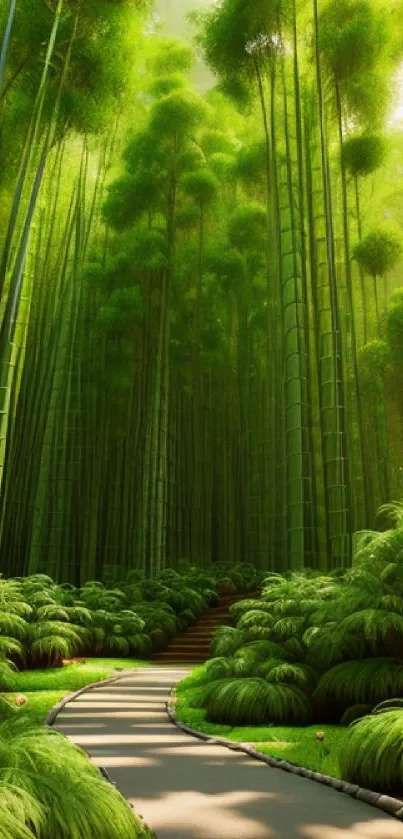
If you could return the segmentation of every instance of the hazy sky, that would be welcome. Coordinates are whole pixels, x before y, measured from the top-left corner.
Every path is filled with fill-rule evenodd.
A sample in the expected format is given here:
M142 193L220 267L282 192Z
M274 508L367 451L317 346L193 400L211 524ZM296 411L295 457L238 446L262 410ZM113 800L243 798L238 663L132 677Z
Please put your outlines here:
M187 22L186 17L188 11L199 8L207 7L211 4L212 0L156 0L156 12L166 23L166 28L169 33L179 37L191 40L192 36L192 29ZM204 89L214 83L214 79L201 62L198 62L194 75L194 79L197 86Z

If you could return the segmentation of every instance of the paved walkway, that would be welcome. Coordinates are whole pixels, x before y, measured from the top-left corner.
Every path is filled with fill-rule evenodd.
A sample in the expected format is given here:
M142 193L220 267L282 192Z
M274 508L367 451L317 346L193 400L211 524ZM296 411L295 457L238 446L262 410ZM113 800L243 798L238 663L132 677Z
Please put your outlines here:
M86 692L68 705L58 716L55 726L88 750L97 766L104 766L113 780L157 834L157 839L403 839L403 824L376 809L317 783L283 772L221 747L206 744L181 732L168 722L165 711L165 701L172 683L182 678L186 671L160 668L135 671L111 685Z

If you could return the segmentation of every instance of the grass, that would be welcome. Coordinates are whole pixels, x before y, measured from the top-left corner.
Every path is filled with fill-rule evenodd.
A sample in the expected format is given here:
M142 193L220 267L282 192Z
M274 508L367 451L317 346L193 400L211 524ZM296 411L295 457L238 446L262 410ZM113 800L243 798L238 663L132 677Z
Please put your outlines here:
M118 671L122 670L149 666L148 662L141 661L136 659L100 658L87 658L85 662L69 664L61 668L30 670L13 673L12 691L26 693L32 691L62 690L66 692L78 690L93 682L104 680L116 675Z
M18 713L29 719L33 723L42 725L50 710L67 694L80 689L92 683L110 678L122 670L149 666L149 663L135 659L101 658L89 658L84 662L69 664L61 668L14 672L13 677L12 690L0 694L13 703L17 694L23 694L27 700L25 704L18 707Z
M49 711L66 695L66 690L43 690L39 691L31 691L24 694L28 700L24 705L17 707L17 713L30 721L32 724L39 725L43 724ZM5 698L14 704L16 693L9 692L0 694L0 696Z
M280 759L284 759L299 766L337 778L341 778L338 756L343 746L346 731L344 727L336 725L315 725L303 727L282 727L278 726L256 727L239 727L233 728L229 726L210 723L206 721L206 712L201 709L195 709L188 707L186 699L186 693L182 692L178 695L175 712L179 720L185 724L203 733L241 743L252 744L261 752ZM325 736L323 741L319 741L315 736L319 728Z

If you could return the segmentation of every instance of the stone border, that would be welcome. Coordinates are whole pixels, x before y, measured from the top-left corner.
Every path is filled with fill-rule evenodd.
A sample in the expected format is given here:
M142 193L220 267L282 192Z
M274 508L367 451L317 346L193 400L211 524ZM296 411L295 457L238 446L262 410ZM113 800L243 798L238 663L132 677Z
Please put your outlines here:
M45 719L45 726L51 728L55 722L58 715L64 708L69 703L84 693L100 687L104 687L114 683L128 675L132 675L136 673L137 669L128 669L107 679L95 682L88 685L63 697L50 711ZM141 815L136 811L133 803L127 802L137 818L150 833L150 839L158 839L156 834L152 830ZM115 788L123 798L125 798L120 791L117 785L109 775L107 771L104 767L97 767L104 780ZM87 754L89 759L91 759L90 755L82 746L78 747ZM63 736L68 738L68 734Z
M166 711L171 722L180 730L209 744L222 746L236 752L243 753L258 761L266 763L269 767L276 768L325 785L366 803L383 811L403 822L403 801L367 789L363 789L358 786L296 765L285 760L275 758L258 751L246 744L238 743L222 738L217 738L193 729L180 721L176 716L172 701L172 693L166 704Z

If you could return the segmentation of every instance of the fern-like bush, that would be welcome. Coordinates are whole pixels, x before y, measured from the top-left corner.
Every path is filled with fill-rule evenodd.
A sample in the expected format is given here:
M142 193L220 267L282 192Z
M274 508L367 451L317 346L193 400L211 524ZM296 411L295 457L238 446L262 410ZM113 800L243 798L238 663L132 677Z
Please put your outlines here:
M230 661L232 661L232 674L236 677L246 677L264 674L268 671L268 666L275 666L284 662L286 656L283 652L281 646L270 641L263 640L246 643L238 650Z
M271 612L272 608L271 604L267 604L263 599L247 599L236 602L231 605L229 610L232 619L237 622L240 620L243 615L252 610L256 609L263 611Z
M235 653L235 658L241 657L250 656L256 664L264 661L270 658L284 660L288 660L283 646L272 641L262 640L258 640L243 644L241 648Z
M16 721L10 719L0 725L0 791L2 804L0 812L0 836L18 839L96 839L147 839L149 832L133 814L128 804L112 785L105 782L98 770L88 759L85 753L60 734L42 727L33 727L25 723L23 718Z
M211 645L211 653L213 657L231 656L240 648L244 641L243 633L237 628L226 626L222 626L214 634Z
M403 786L403 707L394 708L382 708L354 723L351 728L340 756L340 764L344 778L365 788L371 789L400 798Z
M344 662L335 666L321 676L313 696L318 711L323 715L331 719L339 718L349 706L359 704L374 705L386 699L403 695L403 662L397 659L388 658L370 659Z
M343 620L338 630L339 636L354 635L365 640L367 649L374 655L398 655L403 658L403 615L385 609L375 608L370 608L355 612ZM396 604L391 597L388 605L393 608Z
M260 678L245 678L220 680L210 685L210 689L205 696L204 703L208 721L236 726L249 725L263 725L272 723L296 725L306 724L310 721L312 713L311 704L307 696L298 688L292 685L279 683L271 684Z
M238 623L238 629L242 631L252 629L257 626L271 629L274 624L274 619L269 613L258 609L253 609L243 614Z
M282 683L296 686L311 696L318 680L318 675L313 668L306 664L302 663L278 662L276 666L269 671L266 678L271 683Z

